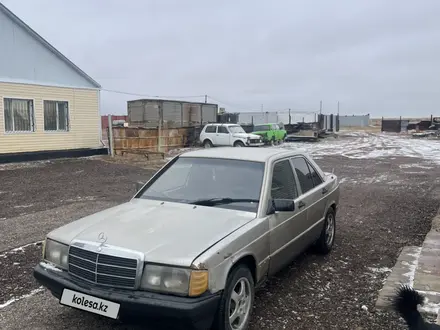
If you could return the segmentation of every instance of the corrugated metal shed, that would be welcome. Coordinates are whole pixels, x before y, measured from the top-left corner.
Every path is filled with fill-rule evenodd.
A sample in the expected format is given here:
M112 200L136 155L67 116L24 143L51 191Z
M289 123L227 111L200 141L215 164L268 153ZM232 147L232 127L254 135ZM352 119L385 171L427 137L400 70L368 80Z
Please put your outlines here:
M339 118L340 126L341 127L368 127L370 122L370 115L368 114L366 115L350 115L352 116L346 115L342 116L341 114Z
M256 125L268 123L278 123L289 124L289 112L240 112L239 115L239 124L252 124ZM298 112L290 112L290 123L293 124L300 122L316 122L316 114L314 113L307 112L302 113Z
M165 128L198 126L217 121L218 105L216 104L191 102L171 100L145 99L128 101L127 106L129 126L152 127L156 127L160 125Z

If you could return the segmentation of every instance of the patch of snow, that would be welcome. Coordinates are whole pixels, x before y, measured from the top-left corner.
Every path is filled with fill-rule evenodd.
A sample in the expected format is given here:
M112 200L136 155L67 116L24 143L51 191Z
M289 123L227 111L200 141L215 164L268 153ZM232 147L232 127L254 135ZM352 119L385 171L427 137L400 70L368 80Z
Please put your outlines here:
M0 309L4 308L8 306L17 301L28 298L34 295L44 291L44 289L42 286L38 288L34 290L33 290L28 294L13 298L7 301L3 304L0 304Z
M368 269L374 273L388 273L392 271L390 268L386 267L374 268L376 267L368 267Z
M17 205L13 207L15 208L28 208L33 206L35 204L28 204L26 205Z
M429 300L426 296L425 298L424 305L420 307L420 310L431 314L437 314L438 316L440 309L440 303L435 303L429 302Z
M356 132L352 132L347 134L340 134L339 139L325 139L319 142L296 142L286 143L275 147L293 149L304 148L313 157L317 156L338 155L352 159L370 159L402 156L416 158L420 158L440 164L440 140L435 140L413 139L409 136L405 135L378 133Z
M77 196L79 197L63 200L60 201L63 202L74 202L89 201L93 201L99 198L95 196Z
M27 244L10 250L5 252L1 254L0 253L0 257L6 258L9 254L14 254L20 252L24 252L24 249L30 246L36 246L42 243L44 241L38 241L36 242Z
M40 262L40 265L44 268L49 270L58 272L62 272L62 270L49 263L45 262Z
M18 163L9 163L0 165L0 171L14 170L18 169L31 168L43 167L53 162L50 160L43 160L41 161L24 162Z
M347 178L341 178L339 181L340 185L341 184L347 181Z
M418 247L416 252L407 254L408 255L414 257L414 260L410 263L405 261L401 261L404 266L408 266L409 270L410 271L402 275L408 278L408 281L405 283L401 283L407 285L411 287L413 287L415 274L420 256L422 248L423 247Z
M402 169L415 168L427 169L431 169L435 168L432 166L428 166L417 163L412 163L414 164L402 164L398 166Z

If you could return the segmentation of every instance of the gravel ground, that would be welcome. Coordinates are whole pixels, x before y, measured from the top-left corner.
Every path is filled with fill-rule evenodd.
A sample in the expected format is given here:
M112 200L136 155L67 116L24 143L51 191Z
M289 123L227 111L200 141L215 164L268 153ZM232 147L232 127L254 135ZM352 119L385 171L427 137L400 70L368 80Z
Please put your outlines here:
M439 207L440 168L432 163L416 158L397 157L378 159L350 159L339 156L318 157L317 162L327 171L334 171L341 179L341 204L337 219L337 235L335 247L331 254L324 257L316 255L309 251L296 260L286 269L273 278L257 293L251 329L372 329L376 330L407 329L401 320L393 313L375 312L374 306L378 291L389 270L393 266L401 248L407 245L420 245L429 229L431 219ZM7 207L0 210L0 218L16 216L23 212L31 213L49 208L55 204L46 200L50 197L65 200L81 196L98 196L101 200L122 201L132 195L132 183L149 175L151 171L113 163L83 159L75 161L54 162L40 167L30 167L0 171L0 182L6 180L8 189L26 196L26 202L34 206L18 211L14 207L12 199L7 196ZM161 329L150 325L124 325L61 306L46 291L23 299L0 310L0 323L8 329ZM41 255L40 246L30 245L22 250L0 254L0 270L7 270L0 283L0 305L10 299L30 292L38 287L31 275L31 270ZM82 170L81 180L67 180L65 187L51 178L55 175L60 178ZM36 171L47 179L30 180ZM29 179L20 179L22 173ZM26 193L29 188L32 193Z
M98 157L90 158L69 159L0 165L0 198L1 202L0 215L0 221L9 218L20 215L32 213L57 207L87 201L116 201L121 203L133 195L135 182L151 176L155 170L141 168L133 166L102 161Z

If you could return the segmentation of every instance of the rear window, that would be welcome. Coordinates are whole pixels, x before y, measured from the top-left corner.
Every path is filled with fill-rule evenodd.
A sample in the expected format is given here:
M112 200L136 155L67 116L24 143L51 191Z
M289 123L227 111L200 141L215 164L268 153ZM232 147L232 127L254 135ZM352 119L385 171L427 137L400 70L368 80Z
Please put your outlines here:
M212 126L207 126L205 130L206 133L215 133L216 131L216 126L210 125Z

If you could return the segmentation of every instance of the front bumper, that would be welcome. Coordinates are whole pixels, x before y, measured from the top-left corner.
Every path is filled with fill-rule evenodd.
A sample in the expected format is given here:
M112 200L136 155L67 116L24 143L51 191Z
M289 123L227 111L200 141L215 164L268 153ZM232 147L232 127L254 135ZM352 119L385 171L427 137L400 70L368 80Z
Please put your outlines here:
M205 295L196 298L180 297L142 291L135 291L110 288L104 288L96 286L77 280L64 271L54 271L46 268L39 264L34 268L34 276L40 284L49 289L56 298L61 299L62 294L64 289L67 289L110 301L120 304L119 317L130 316L139 316L154 319L166 319L172 322L177 320L180 324L184 323L186 328L205 329L209 328L212 324L221 297L221 293Z
M246 146L251 147L257 147L264 146L265 144L264 142L256 143L252 143L248 142L247 141Z

